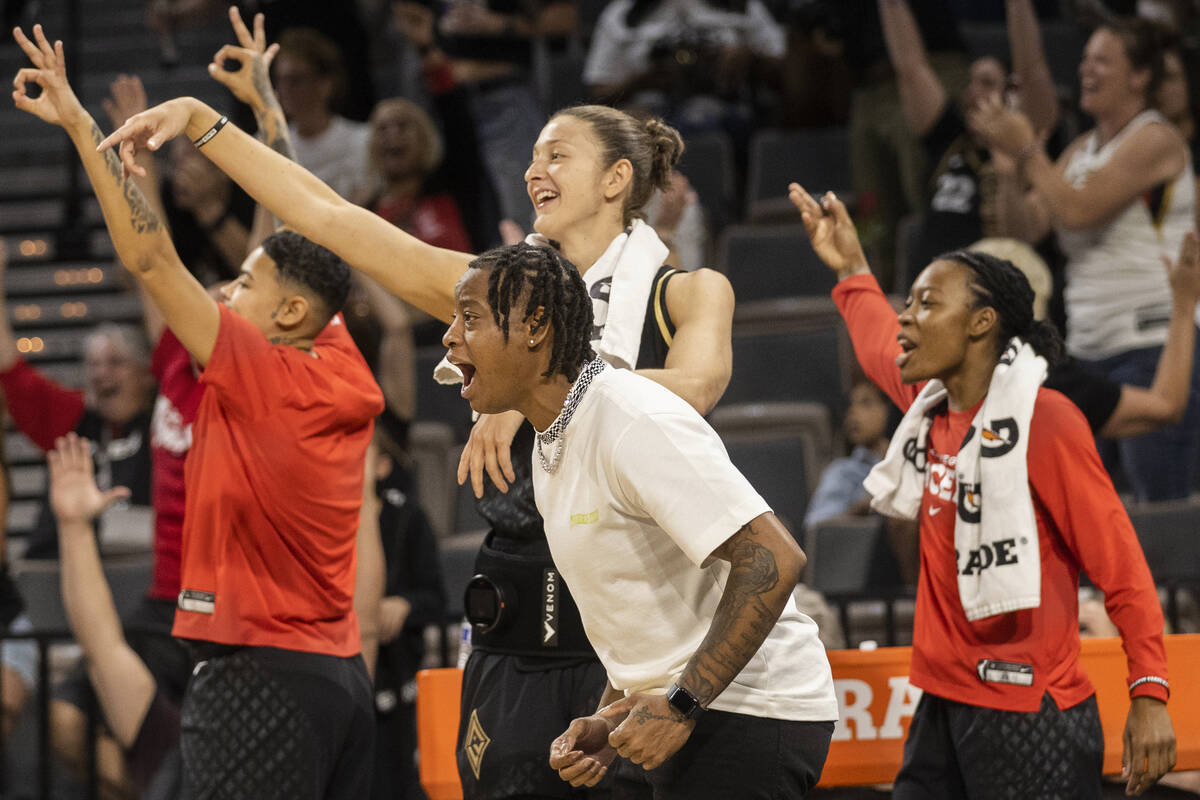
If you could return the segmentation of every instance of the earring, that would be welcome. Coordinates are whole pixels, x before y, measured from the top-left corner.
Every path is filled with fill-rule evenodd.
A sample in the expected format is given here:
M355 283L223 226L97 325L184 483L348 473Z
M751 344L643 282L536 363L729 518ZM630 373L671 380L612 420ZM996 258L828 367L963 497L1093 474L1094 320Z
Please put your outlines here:
M531 338L529 341L529 343L531 346L535 345L535 340Z

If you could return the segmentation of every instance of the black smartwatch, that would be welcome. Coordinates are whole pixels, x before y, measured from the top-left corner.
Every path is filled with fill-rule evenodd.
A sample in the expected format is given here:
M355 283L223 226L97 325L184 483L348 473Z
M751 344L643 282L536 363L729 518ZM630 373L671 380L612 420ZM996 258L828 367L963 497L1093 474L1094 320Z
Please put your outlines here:
M670 706L680 713L687 720L694 720L704 710L697 698L687 690L673 682L667 691L666 698Z

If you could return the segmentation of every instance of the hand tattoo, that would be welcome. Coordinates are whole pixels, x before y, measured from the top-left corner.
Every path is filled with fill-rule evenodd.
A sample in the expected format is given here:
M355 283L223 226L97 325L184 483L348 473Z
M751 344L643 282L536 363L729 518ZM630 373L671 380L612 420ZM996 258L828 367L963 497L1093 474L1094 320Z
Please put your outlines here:
M632 713L632 718L640 725L644 725L648 722L653 721L664 721L679 722L683 719L674 712L667 715L661 715L651 712L647 706L641 706Z

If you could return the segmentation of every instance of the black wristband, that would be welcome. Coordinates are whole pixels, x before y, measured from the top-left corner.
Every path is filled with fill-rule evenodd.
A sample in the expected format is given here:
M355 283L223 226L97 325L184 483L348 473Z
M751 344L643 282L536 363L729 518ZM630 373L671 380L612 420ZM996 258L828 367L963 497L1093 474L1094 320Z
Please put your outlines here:
M227 124L228 118L223 115L213 126L193 143L198 148L202 147L218 134L222 128Z

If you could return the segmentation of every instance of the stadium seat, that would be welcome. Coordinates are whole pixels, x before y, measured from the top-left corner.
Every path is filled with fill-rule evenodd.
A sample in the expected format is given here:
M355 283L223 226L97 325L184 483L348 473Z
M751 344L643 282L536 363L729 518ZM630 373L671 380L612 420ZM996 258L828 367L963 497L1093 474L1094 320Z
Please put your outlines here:
M685 141L685 152L678 166L696 192L707 215L710 231L715 235L719 234L736 214L737 181L732 141L727 133L717 131L689 136Z
M735 328L733 339L733 368L731 381L722 399L722 404L780 401L813 401L821 403L837 415L845 408L851 370L849 347L844 329L839 324L820 327L747 334Z
M13 578L25 603L27 614L36 631L68 631L67 619L62 602L60 580L60 566L56 560L18 560L13 566ZM118 614L124 618L140 603L150 582L152 567L152 554L144 553L103 559L104 575L110 587Z
M712 413L709 421L721 437L732 461L771 506L798 539L808 499L815 487L821 471L828 462L832 436L829 410L817 403L782 402L778 403L752 403L722 406Z
M1200 498L1156 503L1132 504L1128 509L1130 517L1136 531L1155 583L1167 589L1167 616L1175 629L1179 628L1179 590L1183 588L1200 589L1200 549L1196 543L1200 533Z
M812 248L803 225L798 223L772 226L738 225L729 227L722 236L719 248L718 263L732 284L738 304L795 296L827 296L836 284L836 277L819 259Z
M814 130L786 131L768 129L760 131L752 138L750 147L746 219L751 222L781 219L798 219L798 214L787 198L787 187L790 182L797 181L815 196L831 189L847 200L852 186L849 137L846 129L839 127Z

